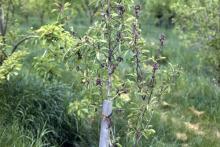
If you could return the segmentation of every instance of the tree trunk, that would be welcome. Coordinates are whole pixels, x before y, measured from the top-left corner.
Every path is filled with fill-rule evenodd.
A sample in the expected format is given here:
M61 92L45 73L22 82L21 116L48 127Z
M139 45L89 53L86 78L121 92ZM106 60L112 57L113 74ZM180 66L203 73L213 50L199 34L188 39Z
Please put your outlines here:
M40 23L41 27L44 23L44 12L45 11L41 12L40 17L40 21L41 25Z
M110 131L111 121L111 117L110 119L112 112L112 101L110 100L104 100L103 104L102 113L102 118L101 125L100 136L99 147L110 147Z
M3 36L4 36L4 31L5 33L4 27L5 29L4 15L4 11L1 4L0 5L0 35Z

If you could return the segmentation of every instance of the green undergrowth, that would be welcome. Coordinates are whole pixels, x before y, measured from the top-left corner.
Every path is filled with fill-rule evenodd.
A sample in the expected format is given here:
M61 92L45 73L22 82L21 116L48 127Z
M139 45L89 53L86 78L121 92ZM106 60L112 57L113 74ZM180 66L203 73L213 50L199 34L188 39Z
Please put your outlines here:
M185 47L182 41L178 39L177 33L173 30L159 28L151 26L148 26L145 34L146 40L150 41L153 45L158 42L155 38L162 33L166 34L166 42L165 47L163 50L163 54L166 58L166 63L160 66L169 66L168 63L177 64L182 68L180 76L176 81L175 84L167 94L160 100L158 109L156 108L153 116L152 123L156 131L156 135L149 140L149 145L157 147L176 147L180 146L189 147L194 146L205 147L209 146L218 147L220 143L219 138L220 140L220 116L219 114L220 110L219 106L220 100L220 90L219 86L215 81L215 75L209 72L209 67L205 66L203 61L198 57L204 54L194 47Z
M73 96L73 92L71 93L71 89L65 85L61 83L54 83L46 84L38 78L33 76L28 76L22 73L21 76L16 77L5 83L1 86L0 93L1 97L0 108L0 147L9 147L13 146L20 147L34 146L32 147L51 146L73 146L81 144L86 144L86 137L83 137L83 133L78 132L78 125L75 117L68 114L68 105L70 101Z

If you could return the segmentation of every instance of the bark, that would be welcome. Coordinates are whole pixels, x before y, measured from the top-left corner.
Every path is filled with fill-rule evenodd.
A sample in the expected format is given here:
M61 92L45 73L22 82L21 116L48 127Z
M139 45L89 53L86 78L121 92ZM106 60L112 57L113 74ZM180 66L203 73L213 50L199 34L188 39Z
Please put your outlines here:
M111 121L111 117L110 119L112 112L112 101L108 100L105 100L103 103L102 118L103 116L101 124L100 136L99 147L109 147L110 145L110 133Z
M9 17L9 13L12 2L11 0L9 1L8 2L8 6L5 14L2 3L2 1L0 1L0 35L4 37L6 34L8 26Z
M6 31L4 29L5 28L5 20L4 20L4 10L3 10L2 4L0 3L0 35L3 36L5 35L4 32ZM1 2L1 1L0 1Z

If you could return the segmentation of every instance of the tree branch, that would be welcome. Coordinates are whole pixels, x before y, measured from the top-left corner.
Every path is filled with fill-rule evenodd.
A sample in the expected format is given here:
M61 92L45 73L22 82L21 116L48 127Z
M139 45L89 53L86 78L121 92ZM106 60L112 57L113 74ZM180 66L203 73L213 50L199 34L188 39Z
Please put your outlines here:
M38 36L28 36L24 38L15 44L12 49L11 54L12 54L16 51L20 44L21 45L24 41L34 38L38 38Z

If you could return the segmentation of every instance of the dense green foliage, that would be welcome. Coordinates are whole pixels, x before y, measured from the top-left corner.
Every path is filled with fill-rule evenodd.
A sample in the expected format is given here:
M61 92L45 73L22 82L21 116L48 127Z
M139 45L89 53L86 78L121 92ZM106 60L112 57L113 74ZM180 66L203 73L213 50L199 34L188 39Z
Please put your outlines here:
M79 146L98 146L100 127L102 101L107 98L113 100L113 113L111 117L111 140L112 146L134 146L138 147L151 146L219 146L220 130L219 124L220 120L220 90L219 86L220 76L220 4L219 0L199 0L193 1L171 0L162 1L158 0L110 0L79 0L75 1L69 0L0 0L0 147L7 147L26 147L60 146L64 147Z

